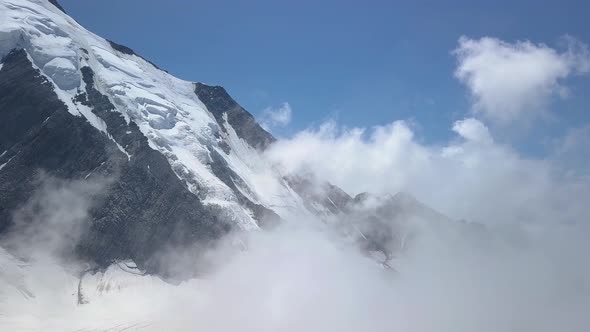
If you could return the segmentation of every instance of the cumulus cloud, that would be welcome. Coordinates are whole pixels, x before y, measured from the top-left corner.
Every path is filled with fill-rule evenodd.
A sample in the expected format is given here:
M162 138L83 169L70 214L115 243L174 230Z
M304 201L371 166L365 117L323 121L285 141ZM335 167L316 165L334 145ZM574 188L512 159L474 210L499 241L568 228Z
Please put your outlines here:
M520 41L509 43L496 38L487 37L476 39L461 37L458 46L453 52L458 62L455 75L468 89L473 99L474 110L497 122L505 124L516 120L529 119L540 116L553 96L566 97L569 93L565 80L575 74L587 74L590 70L590 54L586 45L569 36L563 38L566 48L563 52L543 44L535 44L529 41Z
M278 108L268 107L262 111L261 118L260 120L262 127L268 130L279 127L283 127L287 125L291 122L292 114L292 110L290 104L284 101Z
M466 118L466 119L455 122L453 126L453 131L454 131L467 140L483 143L491 143L492 139L488 129L483 123L476 119L472 118Z
M590 211L580 198L590 194L590 185L583 179L566 177L558 168L556 160L526 158L510 147L495 142L485 125L476 119L470 118L455 122L452 128L458 135L446 144L438 145L421 144L410 126L405 121L397 121L388 125L371 128L343 128L332 122L299 133L291 139L279 141L268 152L267 156L287 173L312 172L322 179L328 180L352 194L363 192L388 193L407 191L442 212L454 218L489 223L501 222L506 223L529 221L563 221L582 220L590 216Z

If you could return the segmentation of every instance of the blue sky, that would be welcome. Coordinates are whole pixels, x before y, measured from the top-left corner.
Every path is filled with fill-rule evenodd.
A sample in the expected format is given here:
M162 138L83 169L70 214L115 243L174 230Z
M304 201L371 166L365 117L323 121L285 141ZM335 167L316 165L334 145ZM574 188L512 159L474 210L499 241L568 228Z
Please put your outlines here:
M451 52L457 47L459 37L464 35L474 39L489 36L511 43L521 40L529 40L536 44L543 43L557 49L562 36L567 34L590 44L590 30L587 23L590 4L585 1L497 1L490 2L470 1L335 1L195 1L109 0L93 1L59 0L68 13L93 32L130 47L175 75L185 79L223 85L238 102L255 115L261 115L266 107L276 108L287 101L294 112L289 127L275 129L276 135L288 135L334 117L341 125L367 127L386 124L401 118L412 122L420 140L433 144L447 140L452 136L452 123L470 115L471 103L466 88L453 76L458 61ZM555 118L535 121L526 131L526 135L513 135L519 148L530 154L542 152L553 137L563 135L567 129L589 120L589 79L572 75L566 84L570 92L568 98L552 98L549 107Z

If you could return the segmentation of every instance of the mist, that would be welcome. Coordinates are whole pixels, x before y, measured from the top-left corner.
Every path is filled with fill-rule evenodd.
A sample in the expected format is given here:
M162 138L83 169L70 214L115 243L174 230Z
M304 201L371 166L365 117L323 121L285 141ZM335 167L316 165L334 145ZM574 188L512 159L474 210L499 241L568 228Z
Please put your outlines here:
M590 305L590 266L586 258L588 229L581 224L497 225L474 227L461 222L411 219L404 223L404 229L414 234L413 240L385 267L360 250L354 241L348 241L330 227L316 220L290 220L274 230L229 235L193 264L201 264L204 258L211 267L207 274L174 283L153 275L144 275L130 262L119 262L106 270L79 276L84 266L69 260L66 265L55 250L49 255L36 255L23 259L3 250L0 254L0 326L9 331L77 331L81 330L138 331L302 331L536 331L586 331L590 323L586 310ZM77 182L65 184L51 179L34 197L24 210L41 202L69 201L54 198L72 197L72 193L89 192ZM180 269L188 262L184 252L168 252L164 258ZM50 211L64 213L52 203L45 209L38 209L39 215L50 220L55 217ZM56 248L55 241L39 241L34 247L38 250ZM84 291L85 304L80 304L77 291ZM51 233L61 229L54 222ZM74 210L74 216L85 216L82 212ZM80 206L91 207L92 203L84 203Z

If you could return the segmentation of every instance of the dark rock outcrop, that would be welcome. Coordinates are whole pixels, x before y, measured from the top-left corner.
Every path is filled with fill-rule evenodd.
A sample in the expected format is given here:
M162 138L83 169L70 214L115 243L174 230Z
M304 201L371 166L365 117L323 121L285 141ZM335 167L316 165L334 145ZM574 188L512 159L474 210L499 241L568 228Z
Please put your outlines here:
M66 12L63 7L59 4L57 0L48 0L48 1L60 10L65 13L66 13Z
M251 114L244 109L231 97L223 87L219 86L211 86L201 83L195 83L195 92L200 100L204 103L208 110L212 113L222 130L226 130L225 125L224 115L227 116L227 121L234 129L239 137L245 140L249 145L262 150L266 148L272 143L277 140L259 125Z
M115 50L124 54L137 56L138 57L144 60L152 65L156 68L165 72L167 72L168 71L162 69L157 65L151 61L138 54L132 49L124 45L119 44L111 40L107 40L112 48Z

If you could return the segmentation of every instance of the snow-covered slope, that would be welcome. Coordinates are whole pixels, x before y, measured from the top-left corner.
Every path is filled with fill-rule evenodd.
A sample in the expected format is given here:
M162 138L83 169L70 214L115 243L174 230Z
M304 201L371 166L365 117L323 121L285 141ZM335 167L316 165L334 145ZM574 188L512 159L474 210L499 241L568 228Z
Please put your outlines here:
M58 96L67 106L72 115L85 118L90 124L112 140L120 150L131 159L134 157L124 144L111 134L109 126L76 96L85 90L82 69L88 66L94 74L94 86L101 94L105 95L127 122L136 123L141 132L148 140L150 147L165 156L177 176L185 183L189 190L207 204L221 207L233 221L243 229L257 228L259 220L250 206L243 203L242 195L252 202L272 210L285 219L294 211L302 211L302 202L283 180L281 176L262 158L256 148L238 135L239 129L232 127L227 120L227 114L217 118L210 112L195 92L195 84L176 78L135 54L129 49L106 40L88 31L47 0L2 0L0 4L0 59L14 49L24 49L33 65L52 83ZM240 178L232 178L235 188L220 178L213 168L221 162Z
M176 175L185 182L190 191L201 198L204 203L223 207L232 219L244 229L257 228L256 216L249 208L240 203L235 191L220 179L211 168L211 153L217 153L240 178L238 189L251 201L271 208L283 218L300 206L300 201L282 180L279 174L258 156L258 151L237 135L235 129L226 121L219 123L197 96L194 83L178 79L153 65L137 55L118 51L121 47L95 35L82 27L74 20L46 0L2 0L0 6L0 56L4 58L12 49L23 48L34 65L52 82L59 97L67 106L72 115L83 117L98 130L109 136L109 129L105 122L75 98L84 89L81 68L90 67L94 73L95 88L107 97L128 122L136 123L151 147L166 156ZM121 143L110 137L129 158L134 158ZM222 142L230 146L225 150Z

